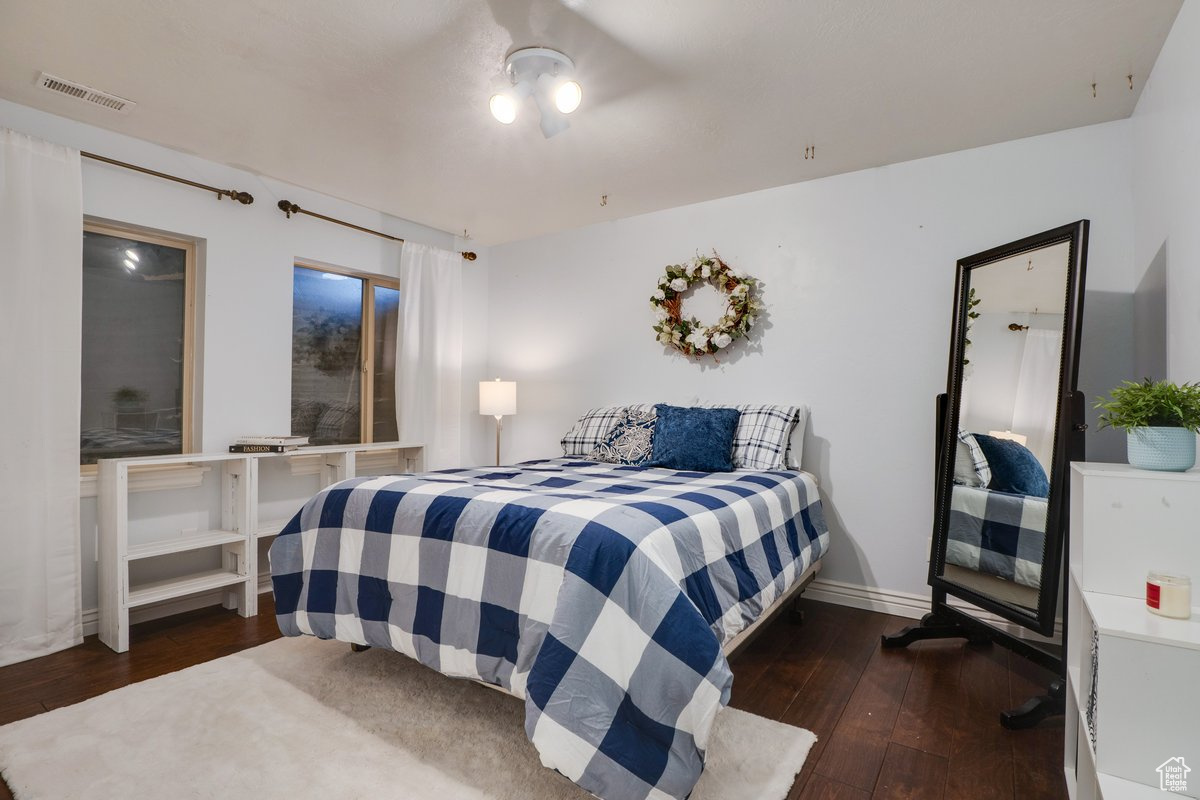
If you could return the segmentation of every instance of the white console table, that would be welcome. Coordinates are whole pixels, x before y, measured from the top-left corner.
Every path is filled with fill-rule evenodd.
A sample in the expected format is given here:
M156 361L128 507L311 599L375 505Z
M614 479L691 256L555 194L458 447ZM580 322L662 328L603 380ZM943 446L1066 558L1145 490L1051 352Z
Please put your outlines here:
M316 489L356 476L423 471L423 447L419 444L386 442L382 443L307 447L279 454L195 454L100 460L98 481L99 535L99 639L118 653L129 649L129 610L198 593L221 590L223 605L246 617L257 614L257 597L260 590L259 542L277 534L310 496L277 497L270 484L281 476L316 476ZM153 580L138 580L139 561L152 568ZM181 482L177 476L184 472L192 479Z
M1068 596L1069 627L1064 766L1070 796L1076 800L1133 800L1179 796L1200 798L1200 609L1196 608L1200 586L1200 471L1174 473L1137 470L1127 465L1078 463L1072 465L1070 554ZM1194 583L1192 617L1186 621L1152 615L1144 605L1146 572L1153 569L1190 575ZM1160 790L1160 768L1179 767L1180 761L1193 772L1187 778L1187 790L1174 795Z

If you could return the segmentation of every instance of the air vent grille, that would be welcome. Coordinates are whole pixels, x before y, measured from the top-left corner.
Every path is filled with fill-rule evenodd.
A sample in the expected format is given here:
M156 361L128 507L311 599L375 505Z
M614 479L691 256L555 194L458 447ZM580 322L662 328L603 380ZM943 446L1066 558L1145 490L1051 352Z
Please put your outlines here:
M46 90L55 92L114 111L121 113L127 113L135 107L136 103L130 100L43 72L39 77L38 82L39 86Z

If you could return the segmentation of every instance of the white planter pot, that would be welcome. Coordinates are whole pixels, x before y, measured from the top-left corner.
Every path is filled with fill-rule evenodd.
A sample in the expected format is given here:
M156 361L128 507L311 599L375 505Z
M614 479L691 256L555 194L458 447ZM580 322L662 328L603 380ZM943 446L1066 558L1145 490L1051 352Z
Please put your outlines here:
M1129 465L1141 469L1167 471L1185 471L1195 466L1196 456L1196 434L1184 428L1176 427L1147 427L1128 430L1127 435L1127 453Z

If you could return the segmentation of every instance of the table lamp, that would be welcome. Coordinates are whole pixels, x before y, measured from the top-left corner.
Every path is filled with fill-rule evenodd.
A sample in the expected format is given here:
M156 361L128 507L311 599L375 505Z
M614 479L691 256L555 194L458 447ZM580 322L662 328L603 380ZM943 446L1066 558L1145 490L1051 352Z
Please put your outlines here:
M496 423L496 465L500 466L500 440L503 416L516 414L516 381L504 381L497 378L492 381L480 381L479 386L479 414L494 416Z

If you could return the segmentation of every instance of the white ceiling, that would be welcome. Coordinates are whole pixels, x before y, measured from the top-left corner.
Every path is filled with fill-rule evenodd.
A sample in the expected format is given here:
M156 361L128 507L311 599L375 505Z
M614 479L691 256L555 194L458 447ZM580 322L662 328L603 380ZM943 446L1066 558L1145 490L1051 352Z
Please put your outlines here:
M496 243L702 200L1129 116L1182 0L912 0L392 0L175 0L0 0L0 97L268 175L449 231L468 230L481 243ZM568 132L546 141L529 112L508 128L493 121L487 109L488 87L510 49L534 45L556 47L574 58L585 96ZM134 100L139 106L127 117L51 94L34 86L42 70ZM816 145L816 160L803 158L809 145Z

